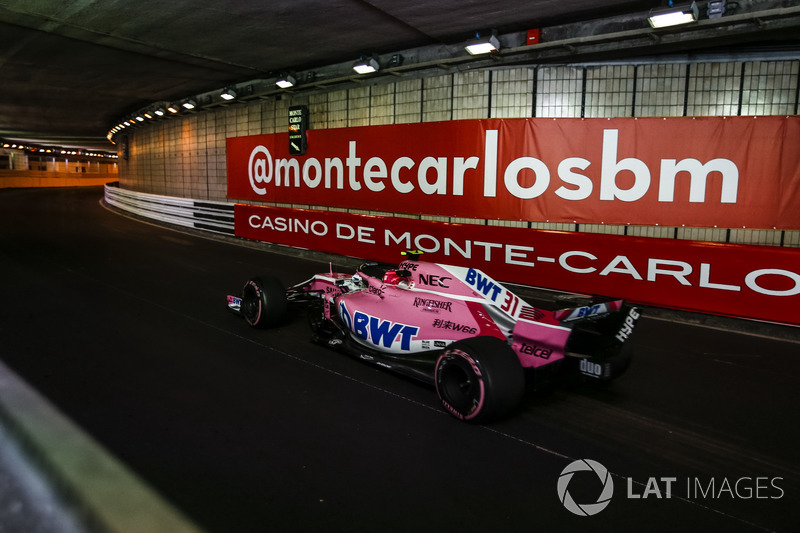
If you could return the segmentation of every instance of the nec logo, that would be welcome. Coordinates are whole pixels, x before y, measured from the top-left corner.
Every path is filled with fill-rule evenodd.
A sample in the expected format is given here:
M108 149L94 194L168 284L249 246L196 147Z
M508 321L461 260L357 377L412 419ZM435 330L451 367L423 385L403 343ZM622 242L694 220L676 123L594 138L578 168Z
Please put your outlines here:
M432 286L436 286L444 288L449 288L448 282L453 278L435 275L429 275L419 274L419 283L423 285Z

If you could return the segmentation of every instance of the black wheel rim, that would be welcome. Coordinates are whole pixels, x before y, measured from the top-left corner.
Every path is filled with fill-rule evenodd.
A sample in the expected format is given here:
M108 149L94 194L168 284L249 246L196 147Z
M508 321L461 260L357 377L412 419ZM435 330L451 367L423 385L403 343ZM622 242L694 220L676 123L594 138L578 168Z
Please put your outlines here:
M243 315L247 321L251 323L257 317L260 303L255 292L251 287L247 286L243 292L242 305L241 309Z
M459 411L467 411L475 402L476 388L472 380L472 374L457 364L451 364L446 367L444 373L440 377L440 387L443 394L447 401L451 406Z

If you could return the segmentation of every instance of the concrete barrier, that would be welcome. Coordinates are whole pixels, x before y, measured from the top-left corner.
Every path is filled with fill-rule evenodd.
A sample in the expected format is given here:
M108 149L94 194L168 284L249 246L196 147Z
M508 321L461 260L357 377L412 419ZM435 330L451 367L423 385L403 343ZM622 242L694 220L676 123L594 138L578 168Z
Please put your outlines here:
M65 502L74 508L79 518L88 531L110 533L202 533L202 531L105 450L87 434L77 427L44 398L4 365L0 362L0 421L10 435L18 441L23 452Z
M58 187L98 186L117 181L118 177L117 173L92 173L84 174L64 172L5 170L0 170L0 188Z

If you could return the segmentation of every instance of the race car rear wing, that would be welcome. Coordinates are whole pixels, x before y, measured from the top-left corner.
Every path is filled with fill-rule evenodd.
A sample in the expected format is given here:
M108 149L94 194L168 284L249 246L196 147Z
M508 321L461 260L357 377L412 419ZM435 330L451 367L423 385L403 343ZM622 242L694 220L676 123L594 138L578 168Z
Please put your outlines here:
M554 312L554 318L561 322L570 322L575 320L604 315L618 311L624 306L624 300L620 300L610 301L579 307L562 309Z

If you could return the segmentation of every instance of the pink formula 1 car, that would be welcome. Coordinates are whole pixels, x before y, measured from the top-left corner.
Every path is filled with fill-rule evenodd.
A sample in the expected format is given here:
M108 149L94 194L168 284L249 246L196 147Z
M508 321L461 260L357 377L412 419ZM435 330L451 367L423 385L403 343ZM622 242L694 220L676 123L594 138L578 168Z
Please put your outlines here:
M361 265L354 274L327 272L286 289L273 277L253 278L246 283L240 296L228 296L228 307L254 327L269 327L282 321L290 304L307 306L314 341L372 363L434 385L445 409L459 419L480 424L505 415L520 402L528 379L569 374L604 383L624 373L632 357L630 339L640 312L635 308L624 305L620 299L552 312L533 307L478 269L431 263L411 259L396 266L372 262Z

